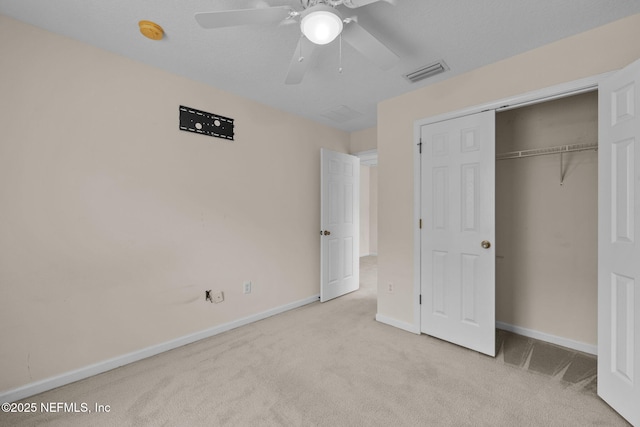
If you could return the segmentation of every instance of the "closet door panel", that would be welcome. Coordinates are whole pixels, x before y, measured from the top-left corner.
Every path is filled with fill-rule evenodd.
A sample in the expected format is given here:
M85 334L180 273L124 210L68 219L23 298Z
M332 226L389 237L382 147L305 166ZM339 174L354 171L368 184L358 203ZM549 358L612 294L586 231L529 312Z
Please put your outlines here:
M599 212L598 239L598 395L610 405L633 425L640 425L640 330L640 248L638 241L638 226L640 222L640 151L637 146L640 138L640 115L637 107L640 96L640 60L606 79L599 87L599 142L598 181Z
M421 231L421 331L428 334L495 357L495 111L489 111L422 127L421 213L424 225Z

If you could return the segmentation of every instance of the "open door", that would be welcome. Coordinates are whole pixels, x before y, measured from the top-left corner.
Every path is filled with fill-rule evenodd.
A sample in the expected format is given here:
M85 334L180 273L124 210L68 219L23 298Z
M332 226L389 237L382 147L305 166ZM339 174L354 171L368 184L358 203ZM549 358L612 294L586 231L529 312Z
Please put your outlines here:
M422 126L421 131L421 222L421 332L495 357L495 110Z
M360 163L358 157L322 149L321 156L321 303L359 289L359 207Z
M640 60L609 77L599 85L599 157L598 170L599 190L598 263L598 395L631 423L640 427L640 214L640 104Z

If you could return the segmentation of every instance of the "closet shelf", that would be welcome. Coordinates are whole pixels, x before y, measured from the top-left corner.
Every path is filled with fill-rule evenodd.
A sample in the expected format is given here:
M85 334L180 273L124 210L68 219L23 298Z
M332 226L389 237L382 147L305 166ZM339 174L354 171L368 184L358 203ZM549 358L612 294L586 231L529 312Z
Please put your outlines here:
M591 150L597 150L599 144L595 143L591 143L587 144L578 144L566 145L544 148L526 150L501 153L496 155L496 160L502 160L528 157L544 155L555 154Z

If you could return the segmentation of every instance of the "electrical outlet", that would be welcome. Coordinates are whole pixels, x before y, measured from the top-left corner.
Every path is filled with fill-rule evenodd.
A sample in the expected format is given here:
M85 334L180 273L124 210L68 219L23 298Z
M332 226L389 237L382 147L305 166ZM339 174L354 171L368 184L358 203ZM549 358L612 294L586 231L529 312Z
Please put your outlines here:
M389 284L388 282L387 292L389 293L393 293L394 291L394 284L390 282Z
M251 281L245 281L243 285L243 292L244 294L248 294L251 293L252 289L252 285Z
M222 291L218 291L212 294L213 302L215 303L219 303L224 301L224 296Z

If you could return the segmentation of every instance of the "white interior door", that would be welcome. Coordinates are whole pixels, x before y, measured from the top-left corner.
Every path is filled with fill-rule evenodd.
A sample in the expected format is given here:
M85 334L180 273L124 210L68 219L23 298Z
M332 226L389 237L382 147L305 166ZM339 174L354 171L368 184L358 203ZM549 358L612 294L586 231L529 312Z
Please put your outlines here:
M599 173L598 290L598 395L635 426L640 426L640 215L640 119L639 101L640 97L640 60L632 64L609 78L599 86Z
M421 331L428 334L495 357L495 110L485 112L423 126L421 130L422 153L421 158L421 302Z
M328 150L322 149L321 154L321 284L321 302L326 301L359 289L359 206L360 162L357 157Z

